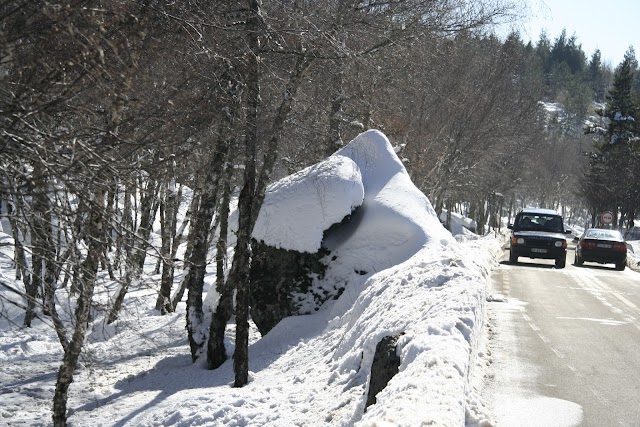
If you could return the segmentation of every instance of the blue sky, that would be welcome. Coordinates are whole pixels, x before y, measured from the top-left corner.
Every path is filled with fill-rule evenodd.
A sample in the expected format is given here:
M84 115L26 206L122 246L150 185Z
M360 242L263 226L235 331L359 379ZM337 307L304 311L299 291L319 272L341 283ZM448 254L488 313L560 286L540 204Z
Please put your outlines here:
M640 0L618 0L611 2L600 0L526 0L529 6L529 21L524 23L521 32L525 40L537 41L541 31L545 29L549 38L552 42L565 27L569 36L575 34L588 57L598 48L602 51L603 61L608 62L614 67L621 62L630 45L634 46L636 58L640 60Z

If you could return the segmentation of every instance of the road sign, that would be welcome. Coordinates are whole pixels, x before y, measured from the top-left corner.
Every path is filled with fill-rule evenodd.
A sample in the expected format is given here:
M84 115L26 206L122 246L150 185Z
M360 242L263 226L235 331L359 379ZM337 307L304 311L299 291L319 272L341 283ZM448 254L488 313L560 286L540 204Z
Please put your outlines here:
M612 223L614 218L612 212L608 211L604 212L603 212L601 216L602 220L603 223L608 225Z

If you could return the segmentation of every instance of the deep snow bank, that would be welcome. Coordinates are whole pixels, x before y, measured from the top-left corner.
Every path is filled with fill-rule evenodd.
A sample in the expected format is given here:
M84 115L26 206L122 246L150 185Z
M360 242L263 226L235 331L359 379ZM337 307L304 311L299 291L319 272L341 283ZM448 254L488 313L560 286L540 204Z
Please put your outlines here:
M432 422L438 425L464 425L465 418L478 418L474 411L467 411L466 399L470 399L467 381L475 359L480 328L484 317L485 287L489 265L500 246L488 244L486 241L468 242L463 247L442 227L428 199L414 185L384 134L377 131L366 131L326 161L275 184L267 195L268 207L260 220L270 225L270 234L262 231L268 228L261 225L257 235L279 247L317 249L322 244L331 251L331 259L325 278L316 282L316 292L336 290L336 283L346 290L336 302L327 302L321 312L311 316L286 318L253 347L259 353L269 354L274 346L281 346L286 337L302 332L301 342L292 353L310 353L307 359L293 362L284 354L276 361L298 366L307 373L296 380L304 387L293 386L291 395L319 394L312 377L334 391L340 410L332 410L328 406L325 421L335 425L351 425L354 421L369 426L391 421L392 425L415 425ZM376 345L384 336L403 334L397 347L401 358L400 372L378 396L378 403L365 412L364 405ZM318 238L317 227L306 229L284 213L295 212L296 217L332 219L321 226L338 222L348 209L357 206L358 197L344 197L352 193L344 189L362 188L365 194L361 205L350 220L325 234L324 242ZM295 209L286 206L300 198L295 195L316 187L307 183L324 182L322 198L313 193L299 194L303 202ZM354 185L348 185L349 174L329 171L332 164L353 172ZM320 206L319 203L335 193L337 202ZM295 236L310 245L300 245L290 239ZM308 396L316 405L332 405ZM286 228L290 222L297 233L292 233ZM314 325L310 334L304 325ZM293 424L303 421L291 416ZM476 252L468 248L484 248Z
M231 359L216 371L204 372L198 367L159 366L139 380L141 391L147 393L152 383L172 384L159 395L134 394L135 383L127 385L127 394L94 411L93 419L100 419L100 414L118 413L119 408L141 407L129 417L130 425L148 425L269 426L273 427L320 426L366 427L431 425L457 427L468 425L487 425L487 419L469 383L469 377L475 364L484 315L486 280L501 247L492 236L462 243L435 244L425 247L405 262L372 276L343 294L336 303L312 315L288 317L250 347L250 384L240 389L230 387L233 380ZM377 396L377 403L364 411L371 364L376 345L382 337L402 333L398 351L401 360L400 371ZM73 418L80 425L86 425L87 413Z

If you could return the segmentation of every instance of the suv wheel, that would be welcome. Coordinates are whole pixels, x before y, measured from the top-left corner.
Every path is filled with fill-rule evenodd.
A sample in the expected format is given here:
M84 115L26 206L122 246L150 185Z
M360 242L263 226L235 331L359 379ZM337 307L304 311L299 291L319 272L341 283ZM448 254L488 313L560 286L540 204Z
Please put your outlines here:
M625 270L626 264L627 263L617 263L616 266L616 270L621 271Z
M575 258L575 265L578 266L582 266L584 264L584 260L578 255L576 253Z
M516 264L518 261L518 256L512 253L514 252L510 251L509 256L509 260L511 264Z
M555 267L559 269L560 268L565 268L566 262L566 256L564 257L555 259Z

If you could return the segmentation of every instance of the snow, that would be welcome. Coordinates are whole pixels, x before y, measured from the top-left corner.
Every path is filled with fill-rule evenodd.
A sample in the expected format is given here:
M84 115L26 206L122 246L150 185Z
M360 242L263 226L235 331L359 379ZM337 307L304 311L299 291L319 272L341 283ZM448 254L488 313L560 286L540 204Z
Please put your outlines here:
M475 238L472 236L478 236L470 230L476 230L477 225L474 220L458 213L452 211L451 216L451 221L450 228L452 233L456 238L460 239L461 237L470 238ZM445 224L446 223L448 211L444 208L439 216L441 223Z
M320 248L324 231L334 224L339 222L363 202L364 190L361 175L357 166L350 158L343 156L331 156L326 160L283 179L268 188L263 206L259 214L253 233L253 237L271 246L284 249L296 250L300 252L315 252Z
M636 270L640 270L640 240L636 240L632 241L627 241L628 250L627 253L627 264Z
M559 115L564 114L565 110L564 106L560 103L555 102L546 102L540 101L539 103L543 108L546 113L550 115Z
M623 116L621 112L617 111L614 116L613 120L616 121L635 121L635 119L631 116Z
M455 239L440 223L428 199L414 186L386 137L378 131L367 131L325 161L271 185L253 236L279 247L313 252L324 244L336 258L318 288L342 281L347 287L338 299L328 301L313 314L286 318L262 338L253 327L249 352L250 383L243 388L233 388L232 359L213 371L206 370L202 360L192 363L186 338L184 302L179 305L177 313L163 316L154 310L159 276L150 274L156 261L150 256L144 277L128 293L121 318L110 326L105 325L105 308L119 286L102 275L86 345L69 394L69 426L358 426L365 427L435 425L441 426L490 425L491 420L470 378L480 376L486 292L489 273L501 249L494 236ZM31 329L22 328L22 309L10 303L24 303L10 288L23 288L14 278L10 235L0 233L0 260L0 395L0 424L37 425L48 424L56 374L63 353L47 318L37 319ZM377 403L365 409L371 366L377 343L385 336L398 336L399 372L377 396ZM59 312L68 319L72 314L72 300L65 289L58 290ZM321 232L353 212L351 220L323 236ZM234 350L234 323L227 330L229 351ZM211 272L205 279L206 293L216 277Z

